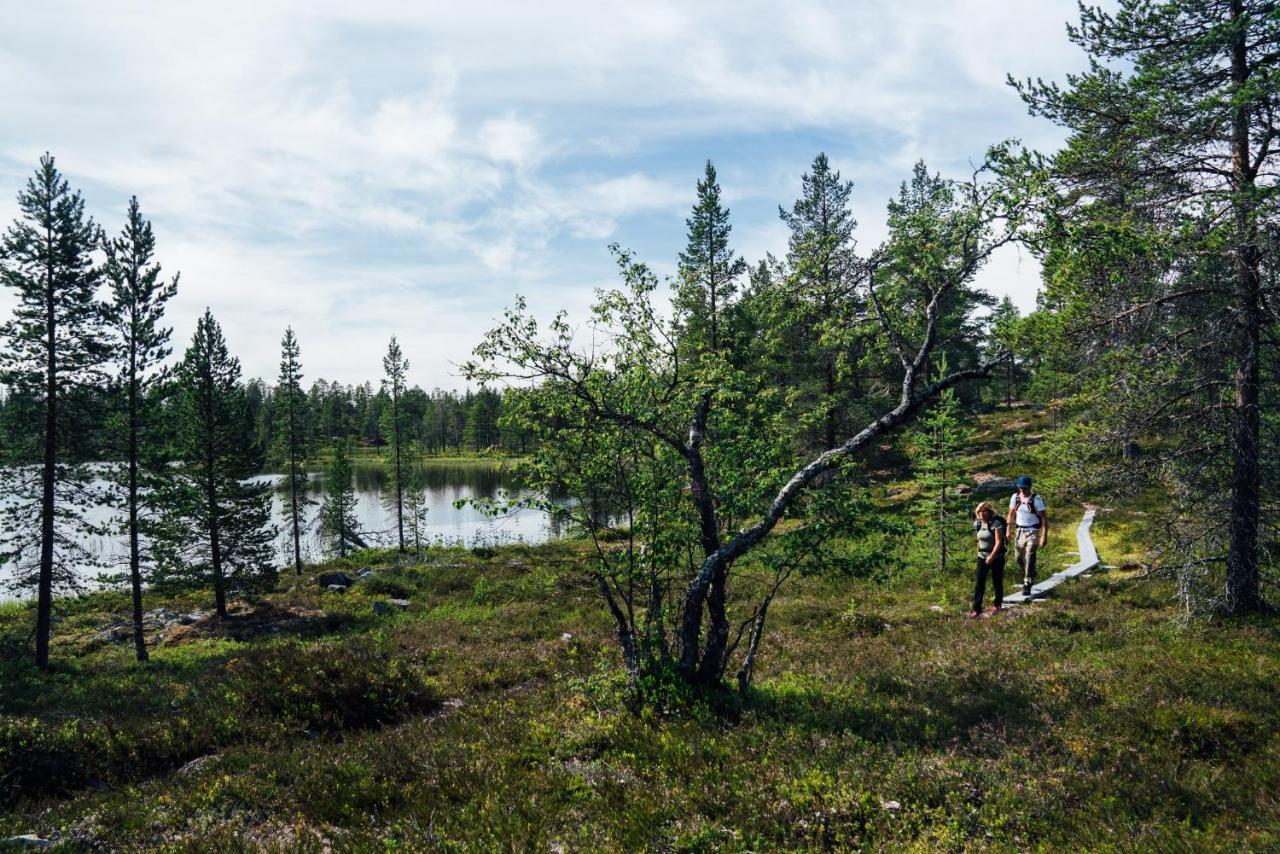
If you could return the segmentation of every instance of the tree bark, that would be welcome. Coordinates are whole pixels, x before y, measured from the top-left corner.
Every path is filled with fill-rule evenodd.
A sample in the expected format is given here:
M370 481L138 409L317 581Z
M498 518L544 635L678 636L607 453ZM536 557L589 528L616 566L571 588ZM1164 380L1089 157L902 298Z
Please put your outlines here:
M1260 519L1259 491L1261 478L1259 435L1260 417L1259 349L1262 320L1260 301L1260 253L1255 240L1256 230L1250 155L1250 118L1247 105L1237 107L1233 122L1233 201L1236 244L1234 254L1234 317L1235 394L1231 442L1232 464L1230 510L1230 540L1227 559L1226 611L1238 614L1262 608L1257 548ZM1241 26L1234 36L1232 47L1232 80L1238 89L1246 85L1250 72L1247 54L1247 29ZM1231 17L1234 22L1243 17L1242 0L1231 0Z
M49 664L49 646L51 626L55 498L55 476L57 460L57 380L56 307L53 261L54 242L50 226L46 226L46 320L46 391L44 451L42 476L41 547L37 597L36 651L35 661L38 668L47 671Z
M302 564L300 552L300 530L299 507L297 491L298 477L296 410L297 402L295 389L291 387L288 391L290 396L289 401L289 428L290 483L291 518L292 524L292 537L296 575L302 575Z
M133 332L136 328L136 319L131 318L129 365L128 418L128 507L130 578L132 597L134 638L136 657L139 662L148 660L143 624L143 605L138 528L138 504L139 444L138 439L139 425L136 339Z
M206 471L205 496L207 507L207 523L210 540L211 556L216 615L220 617L227 617L225 585L222 568L222 561L217 494L215 475L216 456L214 446L214 417L212 400L214 392L211 380L206 387L205 412L206 424L205 453Z

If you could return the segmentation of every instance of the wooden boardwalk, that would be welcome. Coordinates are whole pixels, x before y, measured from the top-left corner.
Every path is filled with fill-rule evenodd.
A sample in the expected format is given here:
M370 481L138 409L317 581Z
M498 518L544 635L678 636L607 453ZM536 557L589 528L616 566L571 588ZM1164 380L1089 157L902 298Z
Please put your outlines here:
M1018 604L1044 596L1051 590L1067 580L1095 569L1099 564L1099 557L1090 534L1090 529L1095 516L1095 508L1086 507L1084 515L1077 528L1076 536L1079 553L1079 560L1063 570L1054 574L1034 585L1029 596L1024 596L1021 592L1020 579L1016 579L1018 592L1004 597L1003 604L1008 605ZM1012 560L1006 566L1006 579L1010 566L1017 573L1017 560Z

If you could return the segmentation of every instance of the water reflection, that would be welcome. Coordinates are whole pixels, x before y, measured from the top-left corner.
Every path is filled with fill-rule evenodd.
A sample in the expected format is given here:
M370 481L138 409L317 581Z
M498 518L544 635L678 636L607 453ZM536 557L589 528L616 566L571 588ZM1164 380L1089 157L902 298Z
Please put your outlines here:
M468 504L457 508L454 503L469 499L495 499L505 492L521 498L509 469L497 463L486 464L427 459L420 466L426 488L428 512L422 535L424 545L462 545L470 547L507 544L512 542L541 543L559 534L551 526L547 513L527 509L493 519ZM353 461L353 479L357 500L356 513L371 545L395 546L396 538L394 509L387 505L392 493L390 467L378 462ZM127 547L123 536L82 535L77 540L107 566L86 568L80 575L86 586L92 588L98 575L124 573ZM329 552L316 531L316 518L325 487L325 472L310 472L306 491L311 503L305 508L306 528L302 538L303 559L312 562L324 559ZM292 546L285 511L288 500L281 473L266 473L254 479L275 484L272 494L273 518L280 530L278 549L280 566L291 564ZM15 566L0 563L0 600L28 597L29 591L10 591L6 584L14 576ZM111 522L114 512L105 507L93 507L88 516L97 526Z
M457 508L455 502L471 499L494 499L505 493L521 497L509 470L497 465L462 464L445 460L427 460L419 464L426 490L428 511L422 536L424 543L475 546L516 542L539 543L553 536L547 514L526 509L494 520L468 504ZM371 543L390 546L396 543L396 518L390 499L394 496L390 467L379 463L353 462L353 479L357 500L357 516ZM309 529L303 543L304 559L316 560L324 555L324 545L315 532L314 519L325 488L325 472L309 472L306 496L317 504L307 507ZM273 497L273 512L281 527L281 554L292 554L284 518L288 496L282 473L262 475L277 484Z

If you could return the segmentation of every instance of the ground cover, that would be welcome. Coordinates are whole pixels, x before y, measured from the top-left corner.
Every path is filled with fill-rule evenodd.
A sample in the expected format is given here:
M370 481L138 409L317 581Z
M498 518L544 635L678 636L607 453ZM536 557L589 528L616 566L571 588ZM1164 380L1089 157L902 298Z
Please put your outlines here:
M0 607L0 838L31 831L73 849L257 850L526 849L552 850L842 848L945 850L1052 848L1189 850L1264 849L1280 846L1280 711L1272 697L1280 672L1280 628L1271 617L1187 623L1168 583L1140 578L1141 509L1109 508L1093 529L1106 570L1056 589L1051 599L983 620L965 619L970 576L906 570L886 583L855 579L802 579L778 596L751 695L671 693L667 702L636 712L626 704L607 618L580 576L587 549L575 543L431 552L409 563L378 551L320 567L241 604L231 632L203 622L167 632L144 669L132 662L127 644L101 641L102 629L129 612L123 595L103 593L60 605L52 675L35 673L22 650L31 619L22 605ZM1077 513L1063 507L1045 573L1069 562ZM372 570L343 595L323 590L314 575L337 568L355 575ZM151 603L178 611L201 609L204 594L188 591ZM909 512L893 495L884 512Z

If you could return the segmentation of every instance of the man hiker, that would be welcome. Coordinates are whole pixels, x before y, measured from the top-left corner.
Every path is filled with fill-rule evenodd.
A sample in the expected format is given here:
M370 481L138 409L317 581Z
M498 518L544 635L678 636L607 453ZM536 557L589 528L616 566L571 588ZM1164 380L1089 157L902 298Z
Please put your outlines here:
M1015 531L1014 543L1017 563L1023 574L1023 596L1030 596L1035 577L1036 557L1037 551L1045 546L1047 540L1048 524L1045 501L1038 495L1032 492L1032 478L1025 474L1018 477L1015 483L1017 490L1010 499L1007 523L1009 529Z

